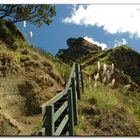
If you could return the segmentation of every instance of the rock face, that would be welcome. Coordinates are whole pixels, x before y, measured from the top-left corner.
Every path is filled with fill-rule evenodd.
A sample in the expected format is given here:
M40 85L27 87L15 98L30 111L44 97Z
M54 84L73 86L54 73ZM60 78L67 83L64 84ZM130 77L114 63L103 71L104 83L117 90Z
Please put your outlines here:
M80 37L76 39L74 38L69 38L67 41L68 48L67 49L63 49L59 50L59 51L57 55L58 57L62 59L63 62L67 63L71 63L75 61L80 61L90 54L90 53L94 52L98 52L102 50L101 47L97 46L98 45L93 44L81 37Z

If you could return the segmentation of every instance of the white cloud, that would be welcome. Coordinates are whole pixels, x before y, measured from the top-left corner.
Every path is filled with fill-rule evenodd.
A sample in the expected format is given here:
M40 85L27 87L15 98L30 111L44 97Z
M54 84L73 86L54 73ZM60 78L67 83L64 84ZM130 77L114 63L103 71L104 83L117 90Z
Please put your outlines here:
M101 47L102 49L103 50L107 48L107 44L98 42L99 41L95 41L94 38L91 38L87 36L85 36L84 39L94 44L96 44L96 45Z
M127 41L123 38L121 41L115 40L114 47L121 46L122 45L126 45L127 43Z
M71 16L69 17L64 18L62 21L63 23L67 23L79 25L92 26L103 27L104 30L112 34L117 33L122 33L127 32L131 35L130 36L138 35L136 36L140 37L140 5L89 5L85 6L81 5L79 6L74 6L71 12Z
M92 43L94 43L94 39L87 36L85 36L84 39Z

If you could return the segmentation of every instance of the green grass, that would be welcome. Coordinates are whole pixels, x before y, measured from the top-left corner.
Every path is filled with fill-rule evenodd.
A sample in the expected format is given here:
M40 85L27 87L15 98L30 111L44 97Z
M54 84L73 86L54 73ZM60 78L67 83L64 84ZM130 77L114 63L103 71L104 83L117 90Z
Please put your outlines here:
M96 100L97 100L97 105L99 108L100 109L106 109L113 108L113 107L118 105L119 102L118 101L116 97L114 91L115 93L115 91L111 89L106 87L106 86L103 85L98 83L99 84L97 88L92 89L92 88L87 91L92 96L90 97Z
M43 123L41 122L39 123L38 124L38 125L32 129L32 133L31 134L32 136L39 135L39 132L41 132Z
M17 60L18 60L25 58L29 58L27 57L29 56L25 55L19 53L18 54L17 52L15 56Z
M69 75L71 71L71 67L67 64L63 63L60 59L52 55L50 55L49 52L47 56L48 58L49 59L54 63L56 68L64 79L66 77L68 76L69 76Z
M32 47L33 50L43 56L49 60L54 64L55 68L59 73L64 80L66 78L64 77L69 77L69 75L71 71L71 66L62 62L60 59L53 55L49 52L47 52L43 49L38 47Z
M18 40L22 40L24 42L25 41L24 38L15 25L8 21L4 19L1 19L0 22L0 28L1 26L0 30L1 34L0 35L0 39L3 41L8 45L9 45L9 47L13 44Z
M85 92L82 95L81 99L78 103L78 113L79 111L78 118L78 124L75 129L77 135L136 135L140 134L140 98L138 93L133 93L126 90L120 89L112 89L98 82L98 86L96 89L92 84L91 88L88 84L85 88Z
M128 107L126 108L130 108L129 109L135 116L139 122L140 124L140 94L138 93L133 92L129 91L121 90L123 89L118 89L118 93L120 93L122 94L119 94L120 102L121 102L126 106Z
M92 74L97 68L96 66L98 66L95 64L95 65L90 65L84 68L84 71L89 74ZM95 66L96 65L96 66Z
M20 40L22 39L19 39L15 40L16 41L12 44L16 44L20 47L18 48L24 48L25 49L30 47L30 46L29 42L25 41Z

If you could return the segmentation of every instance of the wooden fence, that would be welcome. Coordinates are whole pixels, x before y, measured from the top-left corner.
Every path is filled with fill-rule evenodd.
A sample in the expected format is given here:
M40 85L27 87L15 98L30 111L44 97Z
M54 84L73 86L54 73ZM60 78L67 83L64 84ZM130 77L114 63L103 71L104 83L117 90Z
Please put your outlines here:
M42 110L43 118L43 124L42 133L40 133L44 136L62 136L66 135L73 136L74 134L74 125L77 125L77 100L80 99L80 95L82 91L84 88L82 70L82 66L74 63L72 69L72 70L67 83L64 90L52 98L52 99L45 103L41 106Z

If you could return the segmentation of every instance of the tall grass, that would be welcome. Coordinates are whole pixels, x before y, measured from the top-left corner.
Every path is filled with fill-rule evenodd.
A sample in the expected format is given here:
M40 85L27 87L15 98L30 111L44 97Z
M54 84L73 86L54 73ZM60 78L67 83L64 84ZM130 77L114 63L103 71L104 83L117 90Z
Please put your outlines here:
M120 102L130 110L135 116L139 122L140 124L140 95L139 93L130 91L124 90L121 88L117 89L117 91L118 95L117 95L120 101L118 102Z
M115 90L113 90L98 82L98 86L96 88L92 86L90 87L92 88L88 88L86 89L84 94L86 94L89 98L94 99L97 101L97 106L101 109L113 108L113 107L118 105L119 103L117 99L115 94Z

